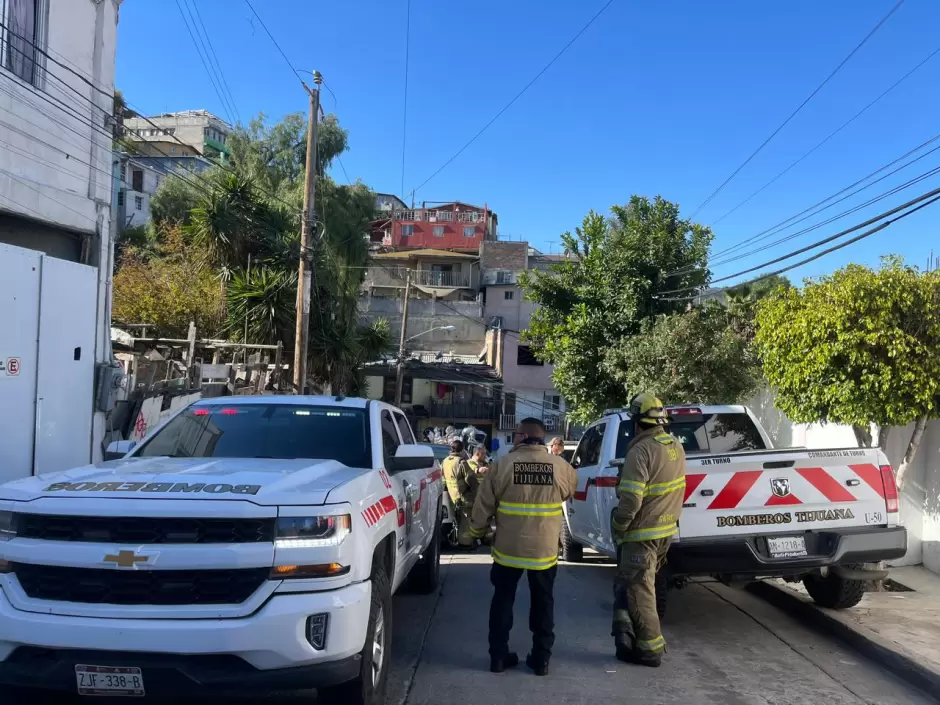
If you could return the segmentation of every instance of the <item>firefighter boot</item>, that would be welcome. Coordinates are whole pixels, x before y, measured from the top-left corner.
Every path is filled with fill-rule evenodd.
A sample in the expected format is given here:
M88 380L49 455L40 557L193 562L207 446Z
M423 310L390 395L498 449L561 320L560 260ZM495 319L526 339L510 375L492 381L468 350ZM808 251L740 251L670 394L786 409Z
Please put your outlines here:
M519 661L518 655L514 652L509 652L503 657L491 657L490 666L490 671L494 673L502 673L504 670L516 667L518 665Z

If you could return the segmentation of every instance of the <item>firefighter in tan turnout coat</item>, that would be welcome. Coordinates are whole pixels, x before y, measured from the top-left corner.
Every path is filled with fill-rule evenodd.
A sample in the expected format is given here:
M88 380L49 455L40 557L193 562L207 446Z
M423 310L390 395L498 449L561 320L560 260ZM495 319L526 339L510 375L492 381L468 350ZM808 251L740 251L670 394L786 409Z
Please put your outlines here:
M667 417L661 400L644 392L631 401L630 413L637 425L637 433L629 445L618 489L619 504L612 517L612 528L619 547L618 572L616 577L613 625L617 659L654 667L660 665L665 646L656 605L655 586L656 574L664 565L672 538L678 531L677 524L684 500L685 480L685 454L682 445L666 431Z
M494 516L497 530L493 541L491 579L494 588L489 617L489 651L492 671L497 673L518 664L518 656L509 650L509 637L513 620L513 607L517 585L523 573L527 573L531 596L529 623L533 636L533 647L525 662L537 675L546 675L554 639L554 611L553 586L557 571L558 543L561 526L563 503L572 497L577 486L577 474L565 460L548 452L545 446L545 427L539 419L522 420L516 435L516 446L487 471L471 515L471 534L475 537L484 536Z

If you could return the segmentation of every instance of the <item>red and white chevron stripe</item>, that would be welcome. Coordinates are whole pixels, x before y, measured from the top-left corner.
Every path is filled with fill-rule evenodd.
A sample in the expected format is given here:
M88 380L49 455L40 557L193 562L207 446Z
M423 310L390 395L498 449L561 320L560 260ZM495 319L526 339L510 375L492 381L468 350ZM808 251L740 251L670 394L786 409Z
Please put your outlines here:
M363 510L361 515L369 527L373 526L377 523L387 514L396 512L397 508L397 503L393 497L389 495Z
M712 510L831 503L846 503L884 499L885 495L881 470L874 464L800 468L789 468L781 470L749 470L730 473L715 472L687 474L686 481L685 501L689 502L693 495L706 499L701 491L712 490L710 501L706 508ZM772 490L772 479L784 477L789 480L789 493L783 496L775 495Z

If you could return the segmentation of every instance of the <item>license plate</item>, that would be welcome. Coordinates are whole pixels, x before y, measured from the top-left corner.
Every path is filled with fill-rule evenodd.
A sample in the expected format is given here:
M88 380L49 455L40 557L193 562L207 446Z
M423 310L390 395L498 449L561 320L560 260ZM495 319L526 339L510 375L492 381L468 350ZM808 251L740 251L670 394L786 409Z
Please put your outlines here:
M145 693L141 668L135 667L116 667L89 665L75 665L75 671L78 694L94 696L116 696L143 697Z
M807 555L806 543L804 537L781 537L777 538L767 538L768 546L771 557L779 558L790 557L799 557Z

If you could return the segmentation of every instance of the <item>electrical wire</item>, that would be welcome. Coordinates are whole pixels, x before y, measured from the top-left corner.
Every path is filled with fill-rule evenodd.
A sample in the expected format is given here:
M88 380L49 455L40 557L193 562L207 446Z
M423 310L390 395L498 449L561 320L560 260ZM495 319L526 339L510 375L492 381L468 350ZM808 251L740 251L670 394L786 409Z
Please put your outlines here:
M903 76L825 138L754 192L738 204L711 223L711 228L732 214L779 179L821 147L856 120L897 87L940 52L940 47L938 47Z
M214 61L220 83L231 107L238 123L242 122L229 84L225 76L216 52L212 43L210 35L205 26L198 8L198 3L194 0L190 0L192 8L195 13L196 18L204 36L209 53Z
M885 229L894 223L940 200L940 195L937 195L907 212L874 227L845 242L829 248L810 257L772 272L767 273L743 283L708 291L698 295L680 298L666 298L660 300L673 301L690 301L698 298L703 294L711 294L733 288L742 284L752 284L779 275L813 261L833 252L844 248ZM940 194L940 188L932 193Z
M197 42L197 37L190 25L185 14L180 0L175 0L181 17L207 75L209 77L210 83L229 119L233 122L235 121L234 115L225 98L224 93L218 84L218 80L214 72L214 68L210 68L211 63L203 53L205 48L200 35ZM188 5L186 7L194 24L195 20Z
M297 69L293 65L282 48L268 28L249 0L245 0L246 3L251 11L258 20L267 35L279 52L290 69L297 77L304 86L306 87L302 77Z
M852 183L835 193L826 197L796 214L732 246L713 254L714 257L720 257L740 249L750 243L759 241L778 233L787 228L826 210L835 203L820 209L819 207L894 165L940 139L940 132L909 151ZM697 267L684 267L668 273L667 276L672 276L702 269ZM842 198L835 202L836 203L846 200ZM860 189L849 196L865 189ZM884 179L878 179L875 183ZM896 173L899 169L891 173ZM810 212L818 208L815 212Z
M835 77L848 62L901 6L905 0L900 0L892 8L817 87L748 157L745 161L732 172L693 212L690 217L694 219L697 214L711 202L740 171L745 168L782 129L814 98L831 79Z
M732 279L758 270L786 260L868 226L906 209L911 209L895 218L889 220L862 234L788 267L762 276L754 281L758 281L790 270L854 243L935 202L940 199L940 187L927 192L899 206L893 208L863 222L790 253L747 269L713 280L712 284ZM680 289L658 292L662 294L677 294L697 289L697 287L688 287ZM679 299L661 299L665 300L681 300Z
M416 187L411 190L412 196L440 173L455 160L468 148L514 104L542 77L557 61L595 22L615 1L609 0L600 9L544 67L488 122L467 142L435 171Z

